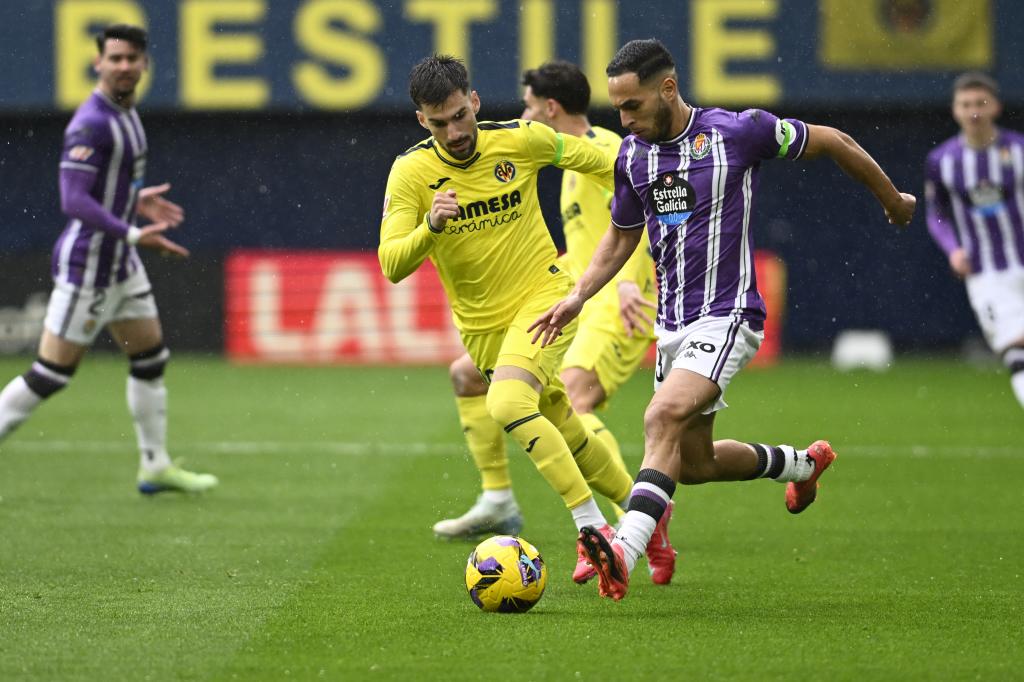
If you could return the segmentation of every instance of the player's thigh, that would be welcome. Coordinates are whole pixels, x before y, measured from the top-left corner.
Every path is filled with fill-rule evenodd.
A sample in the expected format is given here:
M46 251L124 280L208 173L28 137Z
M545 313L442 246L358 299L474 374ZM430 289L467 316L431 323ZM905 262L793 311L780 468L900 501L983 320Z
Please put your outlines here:
M968 296L984 336L994 352L1000 353L1024 340L1024 272L1012 271L985 273L971 277L967 281Z
M572 282L567 279L553 281L550 285L533 293L520 309L506 332L501 345L497 362L499 365L518 367L531 373L545 386L557 379L564 355L569 348L578 329L578 322L574 320L564 327L561 334L550 345L542 346L540 342L533 343L533 333L527 331L530 325L567 294Z
M163 343L162 330L158 317L150 318L122 319L111 322L108 326L108 330L120 349L127 355L132 355L156 348Z
M570 366L562 369L560 377L565 386L574 409L580 413L589 413L605 402L606 395L596 371L576 366Z
M727 317L717 318L708 317L699 319L679 331L659 330L658 335L655 380L656 395L662 388L666 375L671 375L671 370L685 370L705 378L718 388L718 399L704 409L708 413L727 407L724 397L725 392L733 377L754 357L763 339L763 332L753 330L746 322Z
M45 327L39 342L38 357L48 362L64 367L77 367L87 351L88 346L69 341L58 336Z
M487 391L487 383L467 352L452 362L449 368L449 373L455 395L459 397L472 397L484 395Z

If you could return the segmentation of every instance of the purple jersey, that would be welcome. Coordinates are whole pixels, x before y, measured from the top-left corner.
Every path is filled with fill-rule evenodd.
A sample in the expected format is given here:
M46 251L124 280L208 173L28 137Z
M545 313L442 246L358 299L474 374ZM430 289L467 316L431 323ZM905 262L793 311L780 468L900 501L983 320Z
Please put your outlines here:
M142 266L135 248L126 242L125 236L134 219L138 192L143 187L148 142L136 110L121 107L97 90L76 111L65 131L63 151L60 164L62 207L70 219L54 247L52 259L52 274L57 281L89 288L102 288L124 280Z
M694 108L684 132L672 140L652 145L632 134L623 140L615 166L615 194L612 206L612 221L618 229L647 228L659 279L658 325L674 332L702 317L734 317L747 322L754 330L762 330L766 309L756 286L750 225L754 194L761 160L777 158L798 159L806 146L807 130L805 123L792 119L779 119L766 111L750 110L739 113L716 108Z
M1014 131L1000 129L994 142L981 150L970 147L962 136L956 136L939 145L928 155L926 163L926 195L928 228L934 239L947 254L960 247L964 248L975 273L1024 268L1024 135Z

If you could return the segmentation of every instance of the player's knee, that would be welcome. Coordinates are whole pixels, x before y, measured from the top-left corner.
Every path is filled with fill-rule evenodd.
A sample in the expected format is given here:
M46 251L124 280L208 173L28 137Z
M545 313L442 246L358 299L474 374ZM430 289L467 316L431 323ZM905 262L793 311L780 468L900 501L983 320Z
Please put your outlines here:
M452 362L449 368L450 379L456 396L463 397L470 397L483 395L487 392L488 386L467 354Z
M148 350L133 354L129 358L130 367L129 372L132 377L142 380L151 381L162 378L165 368L170 356L169 350L162 343Z
M29 389L44 400L67 386L76 370L76 366L61 365L38 358L23 376L25 382Z
M644 415L644 430L647 438L655 438L667 432L677 432L682 429L687 417L686 411L667 401L654 400L648 406Z
M508 430L513 425L519 423L523 420L539 415L538 395L531 387L524 382L516 380L501 380L491 384L487 393L486 403L488 411L492 418Z
M1004 364L1008 369L1012 375L1024 372L1024 344L1011 347L1004 352L1002 357Z

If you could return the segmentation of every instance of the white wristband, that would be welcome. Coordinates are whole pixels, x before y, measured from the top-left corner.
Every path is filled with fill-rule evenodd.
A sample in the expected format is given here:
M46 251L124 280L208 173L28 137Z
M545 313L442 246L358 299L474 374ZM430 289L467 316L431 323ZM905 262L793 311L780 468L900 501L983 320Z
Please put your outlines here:
M127 233L125 238L128 244L133 245L137 244L142 235L142 232L140 228L136 226L130 226Z

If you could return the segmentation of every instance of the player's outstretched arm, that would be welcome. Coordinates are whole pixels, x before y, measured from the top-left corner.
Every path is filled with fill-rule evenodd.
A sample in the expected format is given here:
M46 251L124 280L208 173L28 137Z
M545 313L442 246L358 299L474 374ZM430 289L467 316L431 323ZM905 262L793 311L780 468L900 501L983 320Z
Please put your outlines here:
M542 346L546 346L556 339L563 328L579 315L585 302L609 282L627 261L640 242L643 234L642 229L620 230L612 224L597 247L590 264L578 280L574 289L567 297L551 308L531 325L527 331L534 331L532 342L540 340Z
M911 194L899 192L885 173L873 158L849 135L831 127L815 125L808 125L808 142L802 158L811 159L826 156L830 158L851 177L867 187L883 207L890 223L898 225L907 225L912 219L916 204L916 197Z

